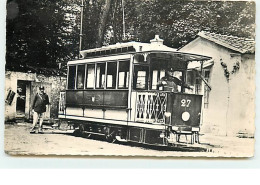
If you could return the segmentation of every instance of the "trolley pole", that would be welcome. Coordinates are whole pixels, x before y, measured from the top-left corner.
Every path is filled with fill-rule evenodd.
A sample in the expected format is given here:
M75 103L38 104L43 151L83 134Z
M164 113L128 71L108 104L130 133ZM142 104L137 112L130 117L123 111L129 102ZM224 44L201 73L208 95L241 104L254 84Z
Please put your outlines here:
M83 33L82 35L83 25L83 18L84 4L84 0L82 0L81 3L80 7L81 5L81 20L80 29L80 33L79 48L79 58L80 56L80 52L82 49L82 39Z
M123 40L127 39L126 38L125 29L125 21L124 8L124 0L122 0L122 7L123 21Z

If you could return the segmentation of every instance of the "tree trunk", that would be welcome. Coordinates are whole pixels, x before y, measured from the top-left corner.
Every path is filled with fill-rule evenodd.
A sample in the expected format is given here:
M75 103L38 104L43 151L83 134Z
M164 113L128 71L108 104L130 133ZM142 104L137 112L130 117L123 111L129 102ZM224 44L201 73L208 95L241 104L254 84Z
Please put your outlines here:
M110 10L111 0L105 0L105 2L101 9L100 24L99 22L97 39L96 47L101 47L102 45L102 44L104 37L104 32L106 24L109 11Z
M112 18L113 32L114 33L113 37L114 35L113 39L113 43L116 43L117 42L117 38L116 29L117 31L116 24L116 17L118 2L120 0L115 0L114 5L111 7L114 7L112 13Z

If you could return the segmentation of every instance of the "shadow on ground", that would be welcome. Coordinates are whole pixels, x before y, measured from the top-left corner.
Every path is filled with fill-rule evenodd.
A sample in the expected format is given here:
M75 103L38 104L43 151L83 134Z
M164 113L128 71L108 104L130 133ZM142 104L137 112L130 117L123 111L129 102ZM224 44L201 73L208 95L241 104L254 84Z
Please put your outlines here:
M203 143L194 145L188 144L184 142L180 142L180 143L169 146L158 146L145 144L132 142L121 142L116 140L116 141L113 142L113 144L118 144L127 146L132 147L139 147L143 149L149 150L166 151L188 152L210 152L210 148L213 148L214 146L209 144ZM83 135L79 134L77 130L73 131L75 132L69 133L54 133L57 134L62 134L70 136L83 138L87 139L96 140L104 142L107 142L104 137L104 136L95 135L91 135L85 134ZM52 132L45 132L45 134L55 134Z

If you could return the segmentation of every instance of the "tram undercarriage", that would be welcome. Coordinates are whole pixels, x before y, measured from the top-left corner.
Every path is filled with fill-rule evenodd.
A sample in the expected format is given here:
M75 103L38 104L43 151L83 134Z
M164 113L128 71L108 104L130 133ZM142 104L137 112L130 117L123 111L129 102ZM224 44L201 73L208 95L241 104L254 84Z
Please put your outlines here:
M170 126L162 126L165 128L159 129L154 129L142 127L126 126L100 123L96 122L84 122L80 121L80 122L73 120L63 120L75 129L75 134L79 136L84 136L85 138L89 138L94 135L102 136L107 142L113 143L117 141L122 142L130 142L139 143L147 145L166 146L173 146L180 143L185 144L190 144L199 143L199 131L194 130L194 131L179 131L174 127Z

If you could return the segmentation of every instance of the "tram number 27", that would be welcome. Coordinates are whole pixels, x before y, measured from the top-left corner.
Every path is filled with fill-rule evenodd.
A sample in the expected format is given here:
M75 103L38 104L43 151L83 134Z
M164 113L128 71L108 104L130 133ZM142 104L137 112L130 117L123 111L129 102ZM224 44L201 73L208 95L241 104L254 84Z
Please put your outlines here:
M189 107L189 106L191 102L192 101L188 99L186 100L187 99L182 99L181 102L181 106L184 107Z

